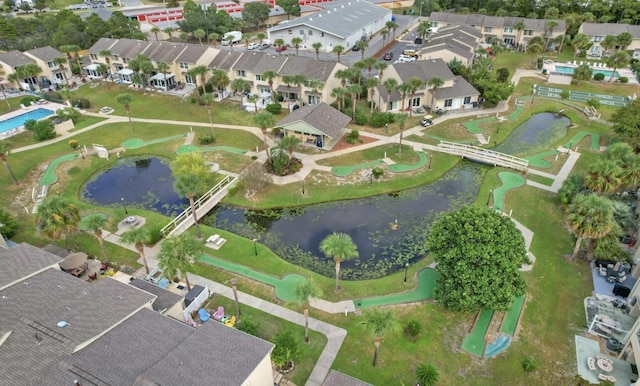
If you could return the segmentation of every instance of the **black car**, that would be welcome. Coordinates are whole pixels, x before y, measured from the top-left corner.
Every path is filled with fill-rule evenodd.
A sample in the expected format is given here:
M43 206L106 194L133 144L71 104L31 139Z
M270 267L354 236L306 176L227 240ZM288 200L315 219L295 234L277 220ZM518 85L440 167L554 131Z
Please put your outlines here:
M414 43L414 44L421 45L423 42L422 38L419 37L415 38Z
M360 48L357 44L355 45L350 49L355 52L355 51L359 51L360 49Z
M426 119L426 118L420 121L421 126L426 127L431 126L433 123L431 119Z
M385 54L383 58L385 60L392 60L393 58L393 54L392 52L389 52L385 53Z

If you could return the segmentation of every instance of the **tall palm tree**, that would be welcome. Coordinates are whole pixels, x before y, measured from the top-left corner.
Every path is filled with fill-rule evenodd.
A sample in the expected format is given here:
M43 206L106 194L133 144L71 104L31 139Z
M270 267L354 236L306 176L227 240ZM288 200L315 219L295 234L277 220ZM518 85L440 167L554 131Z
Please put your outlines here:
M172 36L173 32L175 32L176 31L172 28L170 27L163 29L163 32L167 33L169 36L169 40L172 40Z
M582 243L583 239L599 239L604 237L612 231L616 224L614 217L614 207L612 203L609 199L593 194L578 194L568 208L567 222L577 238L576 243L571 258L575 259Z
M151 239L150 233L148 229L144 227L136 227L138 228L133 228L123 233L120 237L120 241L126 244L133 244L135 248L138 252L143 261L144 266L147 274L151 273L150 272L146 257L144 250L145 244L149 243Z
M212 137L214 134L214 124L213 126L212 116L211 112L212 112L211 106L215 99L213 95L208 93L207 94L203 94L201 97L201 101L203 105L207 108L208 115L211 127L211 131Z
M554 28L558 26L558 22L554 20L548 20L546 24L546 30L547 34L548 34L546 43L544 49L546 49L549 47L549 43L551 39L553 34Z
M336 87L332 89L331 93L331 97L336 98L338 110L342 112L342 101L344 100L345 92L344 88L340 87Z
M260 32L256 34L257 39L259 40L259 44L262 45L263 41L267 38L267 36L264 32Z
M150 32L152 32L155 36L155 40L159 42L158 33L161 32L161 29L155 26L151 28Z
M200 45L202 45L202 38L206 37L207 35L204 29L199 28L194 31L193 32L193 36L198 40Z
M42 92L41 85L41 83L39 79L40 73L41 75L43 71L42 68L35 63L30 63L23 66L22 67L27 79L32 80L30 79L35 79L35 81L39 91Z
M39 229L41 234L46 237L55 240L64 239L67 251L70 251L68 240L69 235L77 232L80 217L78 208L68 200L59 195L55 195L46 198L41 202L37 209L35 220L36 224Z
M98 55L104 57L105 62L107 65L110 71L112 72L111 67L111 58L112 54L110 50L106 49L107 50L101 50Z
M433 97L431 103L431 108L432 112L434 110L434 106L437 101L437 99L436 94L438 89L444 85L444 81L440 78L436 77L431 77L427 82L427 86L432 88L431 89L433 94Z
M205 84L204 80L208 71L208 70L207 66L203 65L199 65L187 71L187 74L193 79L195 87L197 88L198 86L198 77L201 81L202 93L206 93Z
M110 262L104 246L104 241L102 229L104 228L107 222L107 217L102 214L97 213L88 216L84 219L80 225L83 230L87 231L92 233L98 241L102 252L103 257L106 263Z
M105 81L108 75L108 68L106 64L105 63L101 63L97 65L96 70L103 78ZM109 87L109 85L106 86Z
M384 81L384 72L387 68L388 66L385 62L381 61L377 61L374 65L374 68L378 70L378 76L379 84L382 85ZM380 107L381 95L379 92L378 97L378 103L377 107L378 111L380 111Z
M359 84L352 84L347 87L346 92L351 95L352 107L352 119L355 119L356 107L358 106L356 105L359 95L362 93L363 89Z
M610 77L608 82L611 82L616 73L616 70L623 67L626 67L629 63L631 59L630 55L625 51L616 51L607 61L607 65L612 68L613 68L612 73Z
M292 78L292 83L296 85L297 89L297 100L301 100L302 96L302 87L306 82L307 84L307 79L305 75L299 74L294 74Z
M618 190L622 182L621 177L623 171L621 166L616 161L608 159L600 159L591 165L584 178L585 187L597 194L611 194Z
M130 105L133 101L134 99L132 95L127 93L122 93L124 94L121 94L116 97L116 101L121 104L122 104L127 114L128 119L131 130L134 131L134 130L130 113Z
M430 363L425 364L423 363L418 366L416 370L417 384L424 386L435 386L438 382L440 376L438 370Z
M422 79L418 78L411 78L408 83L410 86L410 103L412 102L418 89L422 87L423 83ZM412 115L412 107L410 104L409 113L409 117L413 116Z
M274 115L267 111L261 111L253 116L253 120L256 125L259 126L262 131L265 150L269 159L270 157L267 142L267 129L275 124L275 120Z
M157 64L157 71L162 74L163 74L163 83L165 87L165 90L168 91L169 89L167 82L167 73L170 73L170 66L166 63L161 62Z
M387 310L374 308L372 309L365 310L364 315L364 319L361 324L366 331L373 337L375 349L373 361L373 366L376 366L378 358L380 346L386 335L398 331L400 327L395 314L392 310Z
M379 62L376 58L372 56L362 60L367 70L367 77L371 78L371 73L373 68L376 68L377 63Z
M203 237L198 224L198 220L195 205L195 197L206 192L207 188L207 181L209 174L206 169L204 157L199 153L188 153L177 156L171 165L172 173L175 179L174 188L180 195L188 199L198 238L202 239ZM190 167L178 167L187 163Z
M216 89L224 94L226 87L231 83L228 76L227 71L220 69L214 69L212 72L211 83Z
M364 83L365 87L365 88L369 90L370 108L370 113L372 114L373 112L375 91L376 87L380 85L379 79L377 78L367 78Z
M525 28L525 25L523 21L519 21L519 22L515 24L513 28L517 31L516 34L516 43L519 47L522 32Z
M298 56L299 52L300 45L303 43L303 39L299 37L295 37L291 39L291 43L295 49L296 53L296 56Z
M325 86L324 82L321 81L317 79L313 79L315 80L309 80L308 85L311 90L311 97L317 97L319 100L318 94L322 95L321 94L322 90ZM313 101L314 102L309 104L316 104L316 101Z
M274 92L273 87L274 79L278 76L275 70L268 70L264 72L263 71L261 78L266 81L269 85L272 98L275 100Z
M278 147L279 147L285 150L288 154L289 158L287 166L289 166L290 165L293 158L293 151L300 142L299 138L298 138L294 136L284 136L278 143Z
M230 86L232 91L235 93L242 93L251 89L251 85L244 79L240 78L237 78L232 81Z
M4 99L9 109L11 108L8 98L6 97L5 88L5 78L4 78L6 74L2 68L0 68L0 89L2 93ZM7 81L9 81L8 78Z
M411 84L407 83L402 83L396 87L397 91L400 93L402 101L401 110L403 113L405 110L405 104L407 96L409 95L412 89L412 88Z
M297 281L295 288L295 303L303 308L303 312L305 321L305 342L309 343L309 327L308 314L310 303L312 299L321 296L321 290L313 281L309 280L305 280L303 281Z
M395 115L395 122L399 124L400 133L399 140L399 148L398 155L402 155L401 154L402 147L403 133L408 115L403 112Z
M291 95L290 88L291 90L291 85L295 83L295 80L294 75L284 75L281 77L281 81L286 84L287 88L287 97L288 107L290 108Z
M7 160L8 156L10 153L12 146L11 142L4 141L0 141L0 159L9 173L13 180L15 185L18 185L18 182Z
M332 52L336 54L338 63L340 63L340 58L345 49L344 47L340 45L336 45L332 50Z
M383 42L383 47L387 47L385 46L387 45L386 40L390 32L388 28L382 28L384 29L380 30L380 35L382 36Z
M68 76L67 76L65 64L67 63L67 59L63 57L59 57L54 59L54 63L58 65L59 69L62 73L66 84L66 87L69 88Z
M329 258L333 257L335 265L336 279L335 291L340 291L339 282L340 265L342 261L345 261L358 256L357 246L354 243L349 235L345 233L334 232L325 238L321 243L319 249L323 253Z
M316 59L319 59L319 54L320 50L322 47L322 43L320 42L314 42L312 45L312 47L315 51L316 55Z
M359 40L356 44L356 46L360 49L361 53L361 61L364 61L364 57L366 48L369 46L368 41L364 40Z
M396 79L392 78L388 78L390 79L386 79L383 83L383 86L387 94L388 102L391 102L391 93L398 87L398 83Z
M392 40L396 39L395 38L396 29L400 26L395 22L391 21L387 21L385 24L385 27L389 30L393 32L392 35Z
M186 283L188 290L192 290L188 276L188 272L193 265L197 257L202 253L203 247L202 243L195 239L187 233L183 233L175 237L169 237L162 242L160 251L158 254L159 266L169 280L175 277L181 277Z

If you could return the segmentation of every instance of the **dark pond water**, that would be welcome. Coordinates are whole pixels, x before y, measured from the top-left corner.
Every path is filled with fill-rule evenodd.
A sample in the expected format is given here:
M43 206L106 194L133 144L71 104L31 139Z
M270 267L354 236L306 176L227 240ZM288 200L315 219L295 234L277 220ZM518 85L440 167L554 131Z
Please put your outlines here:
M547 113L539 113L533 115L526 121L514 129L511 135L501 144L493 148L494 150L512 155L516 155L524 153L532 153L541 149L546 149L558 140L565 136L570 123L569 119L561 114Z
M217 207L205 222L248 238L258 238L278 255L291 262L330 277L335 276L333 260L324 256L319 250L319 245L323 239L334 231L349 233L358 248L359 258L341 263L341 277L348 280L381 277L402 268L407 263L419 259L427 252L425 243L431 223L437 213L471 203L475 200L482 177L479 166L465 162L462 166L454 168L433 184L393 194L355 200L343 201L300 207L258 211L226 206ZM398 230L392 230L390 225L397 221Z
M178 214L188 206L188 200L179 196L173 189L173 180L168 162L156 157L146 158L137 158L129 157L118 160L114 167L104 172L98 173L86 183L82 190L82 199L93 204L111 207L122 207L121 198L124 198L128 208L135 207L151 210L170 216L174 216Z

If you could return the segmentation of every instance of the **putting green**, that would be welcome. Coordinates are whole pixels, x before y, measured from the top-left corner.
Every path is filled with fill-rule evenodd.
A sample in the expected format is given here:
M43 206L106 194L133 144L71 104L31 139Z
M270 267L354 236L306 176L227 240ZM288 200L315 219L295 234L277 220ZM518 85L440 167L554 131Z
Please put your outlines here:
M444 138L434 135L428 134L424 134L423 137L426 138L434 139L438 141L445 141L458 143L465 144L474 144L478 143L478 139L462 140L451 141L450 139Z
M483 309L470 333L466 336L462 344L462 349L478 357L482 357L485 349L486 343L484 339L494 313L493 311Z
M382 160L378 160L374 161L350 166L339 166L332 168L332 173L339 177L343 177L347 176L356 170L374 167L385 162Z
M414 165L398 164L389 165L388 168L390 171L398 173L405 172L413 171L421 168L428 164L428 157L425 153L421 151L417 151L419 158L418 163Z
M198 259L198 261L241 275L254 280L274 287L276 296L281 300L289 302L296 300L295 289L296 284L301 281L306 281L303 276L296 274L290 274L282 278L277 278L251 269L245 266L217 258L203 253Z
M380 306L403 303L415 302L433 299L434 290L436 286L436 279L439 274L434 269L428 268L424 268L418 274L418 287L410 291L401 293L385 295L381 296L354 300L355 307L358 309L360 308Z
M523 310L526 297L526 295L523 295L514 299L511 306L507 312L500 331L511 336L514 336Z
M506 117L510 120L515 120L521 114L524 109L524 106L520 105L518 105L514 111L509 115Z
M519 174L511 172L499 172L498 175L503 185L493 190L493 206L495 210L499 211L503 210L504 199L504 195L507 191L524 185L526 182L525 178Z
M183 145L178 148L176 153L179 155L182 154L189 153L197 151L207 152L212 151L224 151L232 153L241 154L246 154L248 150L227 146L221 146L203 147L199 147L192 145Z
M48 166L43 176L40 181L40 185L50 185L56 182L58 179L57 175L55 174L55 170L61 163L72 160L76 159L80 156L74 153L73 154L69 154L60 157L52 161Z
M186 137L186 134L177 135L168 137L166 137L148 141L145 141L139 138L132 138L127 140L122 143L122 146L127 149L136 149L144 146L170 141L177 139Z
M581 141L584 137L589 136L591 137L591 150L598 150L599 148L600 135L598 133L594 133L585 131L580 131L567 143L562 146L566 148L572 147Z
M525 157L525 159L529 161L529 166L543 168L548 168L552 166L552 164L550 161L543 159L545 158L559 154L560 152L556 150L550 150L545 152L534 155L533 156Z
M495 121L497 120L497 118L492 116L493 117L484 118L482 119L469 122L463 123L463 125L467 130L469 132L473 134L480 134L484 132L485 130L479 127L479 124Z

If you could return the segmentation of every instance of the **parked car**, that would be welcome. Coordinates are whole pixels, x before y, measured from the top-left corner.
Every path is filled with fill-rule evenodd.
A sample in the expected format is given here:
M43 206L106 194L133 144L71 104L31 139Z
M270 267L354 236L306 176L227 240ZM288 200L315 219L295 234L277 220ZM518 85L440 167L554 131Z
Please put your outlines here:
M415 37L414 44L421 45L423 43L423 39L419 37L417 37L416 39Z
M392 60L393 58L393 54L392 52L389 52L385 53L385 54L383 58L385 60Z
M262 50L266 49L267 48L271 46L270 42L264 42L260 45L259 49Z
M257 43L249 43L247 47L248 50L253 50L259 48L259 44Z
M403 55L411 57L413 57L417 58L419 54L418 51L417 51L413 49L406 49L403 51Z
M432 125L433 123L431 119L429 119L425 118L420 121L420 125L424 127L427 127Z
M276 47L275 51L278 52L282 52L286 50L286 47L287 46L284 45Z
M355 51L359 51L360 49L360 48L357 44L355 45L350 49L355 52Z
M417 60L417 58L415 57L408 56L403 54L403 55L398 56L398 59L393 63L405 63L412 62Z

